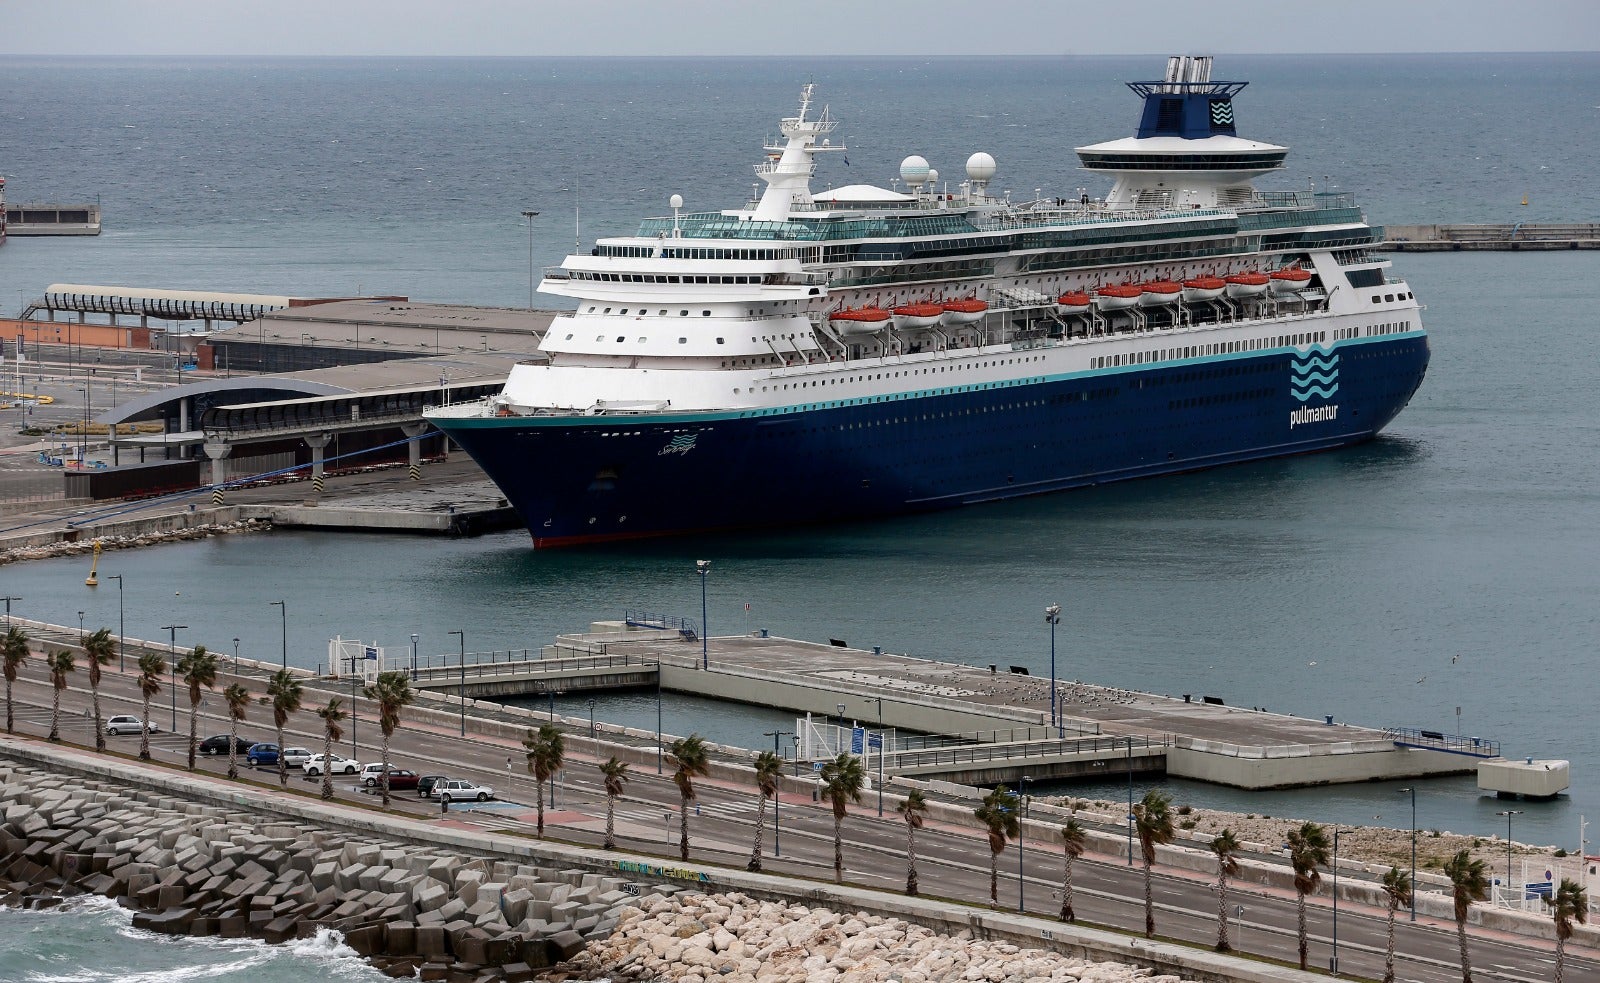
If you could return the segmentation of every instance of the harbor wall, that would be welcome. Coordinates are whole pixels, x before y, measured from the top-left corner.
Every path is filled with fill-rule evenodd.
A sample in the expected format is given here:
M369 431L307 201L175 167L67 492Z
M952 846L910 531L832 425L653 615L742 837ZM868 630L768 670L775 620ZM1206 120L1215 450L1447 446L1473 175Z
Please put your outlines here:
M1402 779L1426 776L1475 773L1477 759L1441 752L1396 747L1392 742L1383 740L1249 747L1191 738L1177 738L1167 754L1168 775L1246 789L1271 789L1352 782Z

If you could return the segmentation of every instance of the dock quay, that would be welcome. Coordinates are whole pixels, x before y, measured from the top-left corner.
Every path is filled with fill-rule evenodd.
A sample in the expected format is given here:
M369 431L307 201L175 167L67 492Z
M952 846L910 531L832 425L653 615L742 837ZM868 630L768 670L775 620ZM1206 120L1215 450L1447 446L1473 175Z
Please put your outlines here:
M5 205L6 216L5 229L8 235L21 237L64 236L95 236L101 233L101 208L99 203L38 203Z
M1059 680L1060 723L1051 724L1049 681L996 664L985 668L761 634L699 639L687 625L628 627L624 622L597 623L587 632L561 636L538 655L507 653L419 667L417 686L438 693L490 699L580 690L645 686L820 716L843 739L867 731L909 730L933 739L887 737L882 764L884 774L982 784L1021 777L1070 779L1137 770L1249 789L1282 788L1475 772L1477 761L1499 757L1499 743L1482 739L1418 738L1416 730L1371 728L1226 705L1218 697L1173 697ZM801 759L828 756L800 747ZM873 757L876 738L867 736L865 752Z
M1473 251L1532 251L1600 249L1600 223L1505 223L1501 224L1458 224L1390 225L1386 227L1386 240L1381 247L1386 250L1406 252Z

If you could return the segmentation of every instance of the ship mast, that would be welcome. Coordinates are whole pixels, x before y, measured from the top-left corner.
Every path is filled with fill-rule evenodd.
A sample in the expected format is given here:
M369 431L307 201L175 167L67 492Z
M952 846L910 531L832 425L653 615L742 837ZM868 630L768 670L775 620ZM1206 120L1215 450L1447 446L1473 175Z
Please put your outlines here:
M799 113L795 116L782 119L779 129L786 139L786 143L765 145L770 159L755 166L755 173L768 184L751 218L758 221L787 222L792 203L812 204L809 182L815 171L814 153L845 150L843 146L833 146L827 138L818 145L817 140L836 129L837 122L831 118L826 105L817 119L807 119L814 89L814 83L806 83L801 90Z

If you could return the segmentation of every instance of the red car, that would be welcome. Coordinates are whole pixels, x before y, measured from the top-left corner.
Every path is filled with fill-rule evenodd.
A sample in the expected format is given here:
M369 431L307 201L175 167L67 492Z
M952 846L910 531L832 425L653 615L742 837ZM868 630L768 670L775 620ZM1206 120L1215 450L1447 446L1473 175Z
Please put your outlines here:
M404 769L390 768L387 773L390 790L416 790L419 782L419 775L413 771ZM376 789L380 787L381 776L376 774L368 774L363 780L363 785L368 789Z

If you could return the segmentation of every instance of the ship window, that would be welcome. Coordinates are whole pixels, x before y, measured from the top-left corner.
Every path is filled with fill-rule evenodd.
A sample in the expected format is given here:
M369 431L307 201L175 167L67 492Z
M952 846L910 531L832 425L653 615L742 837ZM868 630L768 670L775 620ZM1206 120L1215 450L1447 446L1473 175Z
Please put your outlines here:
M626 315L629 313L629 309L625 308L620 311L620 315Z
M1394 298L1394 294L1386 294L1384 298L1386 302L1393 302Z
M573 337L573 333L569 333L565 336L565 340L571 341Z
M625 341L625 336L619 336L615 339L617 343L621 343Z
M689 312L687 311L689 310L680 310L680 316L687 316Z
M720 344L724 344L724 338L718 337L715 342L720 345Z
M605 314L609 314L612 312L612 308L608 307L604 309L603 313Z
M658 316L666 316L667 312L664 308L658 311Z
M688 338L684 337L679 337L679 344L686 344Z
M638 344L643 344L647 342L647 338L641 336L638 340Z
M596 340L597 342L601 342L605 339L603 335L597 335Z
M592 313L596 309L594 305L590 305L587 309L587 312Z

